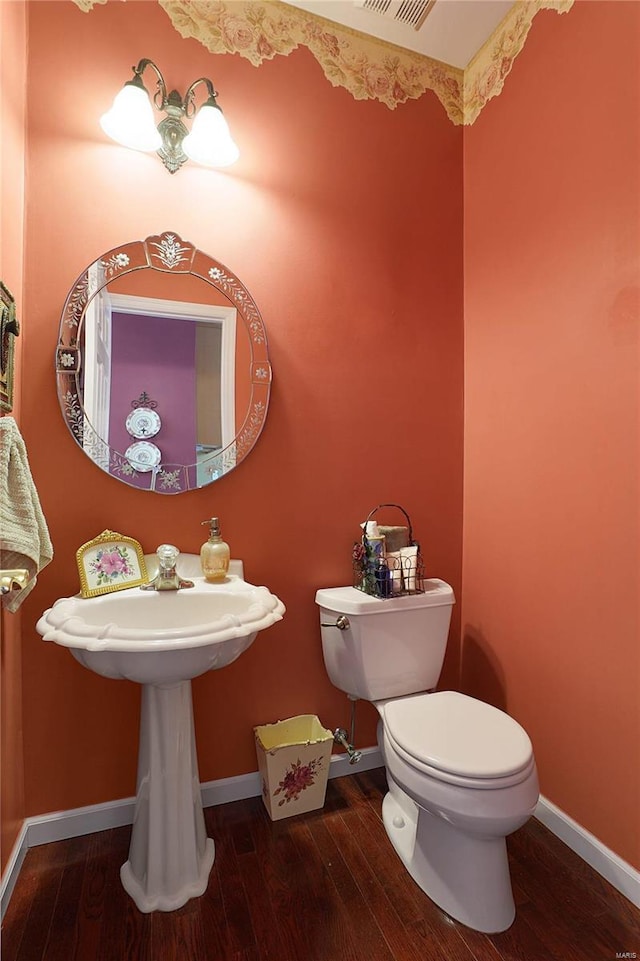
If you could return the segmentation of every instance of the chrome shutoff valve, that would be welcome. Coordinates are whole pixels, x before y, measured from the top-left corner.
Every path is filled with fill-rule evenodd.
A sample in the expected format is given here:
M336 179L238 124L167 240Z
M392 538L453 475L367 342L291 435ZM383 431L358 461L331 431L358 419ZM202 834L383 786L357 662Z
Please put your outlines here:
M361 752L357 750L348 742L346 729L338 728L333 732L334 742L341 745L345 750L349 758L349 763L352 765L360 761L362 756Z

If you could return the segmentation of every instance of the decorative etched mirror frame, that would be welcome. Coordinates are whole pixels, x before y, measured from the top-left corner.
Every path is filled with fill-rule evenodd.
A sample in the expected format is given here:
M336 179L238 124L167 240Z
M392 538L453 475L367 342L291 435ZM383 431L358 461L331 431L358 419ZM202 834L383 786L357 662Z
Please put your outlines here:
M196 464L180 464L160 463L154 470L137 471L125 454L109 447L108 439L100 436L88 418L82 402L81 378L82 362L81 337L87 310L93 299L109 282L138 270L149 269L167 274L188 274L198 278L220 291L235 307L246 328L250 345L250 395L244 420L232 442L208 458L206 469L212 483L239 465L254 446L263 428L267 413L271 381L271 368L268 358L266 333L260 313L249 292L233 273L174 232L165 232L114 248L100 257L81 273L71 288L62 312L56 358L57 391L63 417L74 439L91 460L108 474L136 488L166 494L175 494L198 488Z

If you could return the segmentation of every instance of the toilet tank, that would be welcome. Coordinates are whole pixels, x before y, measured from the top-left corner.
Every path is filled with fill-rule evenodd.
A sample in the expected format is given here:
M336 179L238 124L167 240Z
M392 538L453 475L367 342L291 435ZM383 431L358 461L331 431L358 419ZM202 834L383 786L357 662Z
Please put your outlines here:
M372 701L428 690L436 686L444 660L452 609L455 599L452 588L441 579L426 579L424 593L382 599L368 595L352 586L317 590L315 601L319 606L324 661L328 675L333 685L351 695ZM335 626L340 614L348 618L348 627L342 630Z

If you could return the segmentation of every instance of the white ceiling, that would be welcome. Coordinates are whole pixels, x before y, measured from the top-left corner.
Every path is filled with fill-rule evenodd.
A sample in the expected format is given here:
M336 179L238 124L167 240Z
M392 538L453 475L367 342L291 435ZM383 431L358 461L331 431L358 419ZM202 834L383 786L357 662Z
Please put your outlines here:
M456 67L464 69L494 31L513 5L515 0L410 0L283 0L292 5L335 22ZM423 22L417 28L407 20L414 16L419 19L422 14Z

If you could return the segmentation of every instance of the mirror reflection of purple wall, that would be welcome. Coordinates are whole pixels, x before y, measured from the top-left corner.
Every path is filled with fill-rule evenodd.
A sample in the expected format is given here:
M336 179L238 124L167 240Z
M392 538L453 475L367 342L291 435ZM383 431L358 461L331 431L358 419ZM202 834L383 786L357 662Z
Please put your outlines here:
M114 311L112 317L111 372L109 447L124 453L134 441L124 423L143 390L157 403L156 409L162 421L161 429L150 441L160 449L163 462L171 464L194 464L197 439L196 324L172 318L127 314ZM139 478L139 486L148 487L148 479Z

